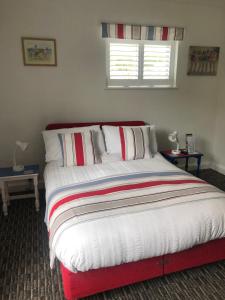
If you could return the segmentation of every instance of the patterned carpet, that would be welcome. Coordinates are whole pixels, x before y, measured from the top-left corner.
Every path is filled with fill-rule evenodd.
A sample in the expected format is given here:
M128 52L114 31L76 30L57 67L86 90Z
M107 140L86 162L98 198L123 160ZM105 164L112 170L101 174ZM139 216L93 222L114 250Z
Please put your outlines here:
M48 244L48 240L46 228L43 221L44 215L44 201L42 201L40 213L36 213L34 207L34 202L32 199L12 201L8 217L4 217L2 213L0 215L0 300L25 300L29 299L42 300L64 300L63 291L60 274L58 265L54 271L50 271L49 265ZM153 299L151 300L176 299L180 300L187 299L199 299L204 300L211 299L225 299L225 261L173 274L160 278L132 285L87 298L85 299L94 300L136 300ZM219 187L225 190L225 176L211 170L203 170L201 176L202 178ZM42 200L44 196L42 192Z

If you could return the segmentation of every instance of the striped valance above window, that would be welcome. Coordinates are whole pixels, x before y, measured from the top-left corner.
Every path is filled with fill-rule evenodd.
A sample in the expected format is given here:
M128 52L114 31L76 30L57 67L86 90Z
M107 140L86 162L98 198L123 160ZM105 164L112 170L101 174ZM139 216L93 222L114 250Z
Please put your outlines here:
M102 23L102 38L116 38L120 39L143 40L166 40L164 41L171 40L169 41L174 40L180 41L178 40L183 40L184 32L184 28L178 27L155 26L138 25L116 24Z

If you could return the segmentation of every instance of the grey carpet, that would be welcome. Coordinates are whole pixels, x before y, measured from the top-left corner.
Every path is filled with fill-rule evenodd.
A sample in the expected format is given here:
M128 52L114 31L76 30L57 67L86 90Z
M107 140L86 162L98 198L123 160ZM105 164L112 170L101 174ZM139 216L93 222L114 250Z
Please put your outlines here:
M41 204L41 211L38 213L35 212L33 199L21 200L13 201L9 209L9 214L6 218L0 212L0 299L9 300L41 299L50 300L64 300L59 266L52 272L49 267L48 242L47 231L43 221L44 217L44 199ZM220 262L189 270L172 274L164 277L151 280L121 288L87 298L90 300L139 300L150 299L154 300L171 299L202 299L225 299L225 261ZM225 176L222 175L212 170L204 170L201 174L202 178L224 190L225 190ZM42 192L42 200L44 196Z

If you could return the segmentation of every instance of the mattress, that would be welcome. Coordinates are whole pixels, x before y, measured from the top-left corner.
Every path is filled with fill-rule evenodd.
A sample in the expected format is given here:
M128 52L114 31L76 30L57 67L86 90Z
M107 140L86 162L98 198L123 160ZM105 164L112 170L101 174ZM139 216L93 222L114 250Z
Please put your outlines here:
M74 272L113 266L180 251L211 240L225 237L225 198L224 193L212 192L205 195L185 196L178 203L173 202L168 205L150 204L137 211L130 211L123 208L123 213L87 220L63 229L57 237L57 242L54 246L54 254L69 270ZM64 168L59 166L57 162L51 162L46 165L44 175L46 190L46 206L48 206L52 196L59 189L65 188L74 184L82 184L111 176L127 176L131 174L149 173L160 174L160 172L175 173L181 170L166 161L160 154L156 154L154 158L147 160L125 161L118 161L89 166ZM195 177L184 172L184 176L188 176L194 181ZM48 223L48 212L46 212L46 222ZM196 183L190 183L195 187Z

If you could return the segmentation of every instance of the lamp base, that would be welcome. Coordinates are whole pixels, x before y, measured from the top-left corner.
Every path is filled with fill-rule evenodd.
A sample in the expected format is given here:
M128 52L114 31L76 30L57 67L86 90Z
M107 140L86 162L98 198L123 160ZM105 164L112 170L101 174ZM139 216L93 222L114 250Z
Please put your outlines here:
M172 150L171 153L175 155L177 155L181 153L181 151L179 150Z
M16 172L20 172L24 171L24 166L22 165L14 165L13 167L13 171Z

